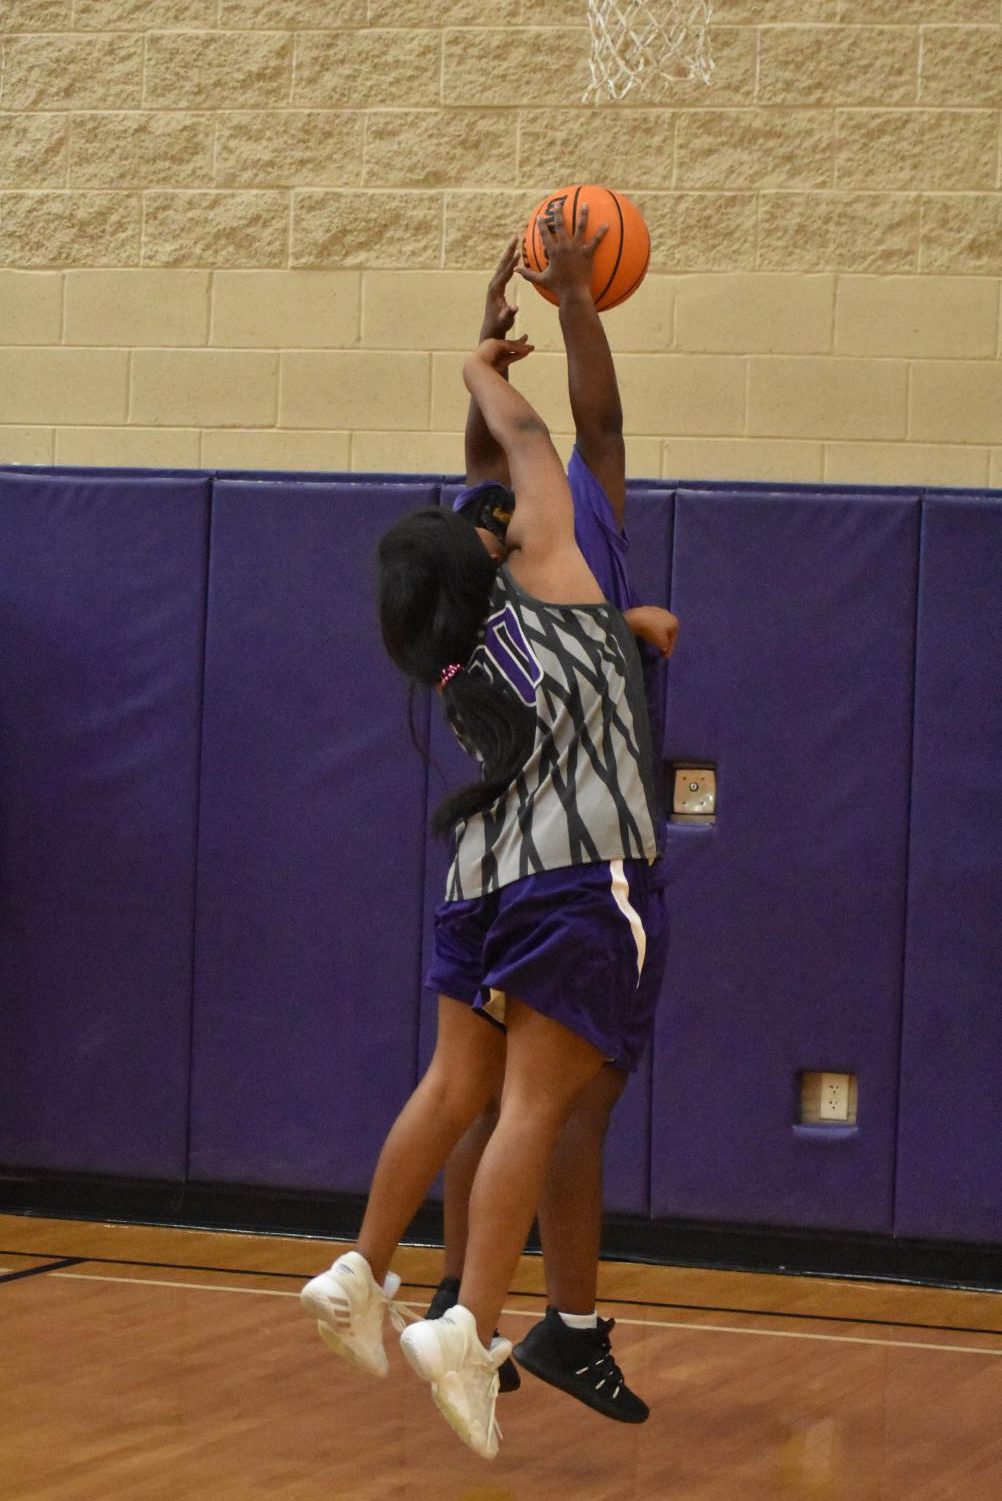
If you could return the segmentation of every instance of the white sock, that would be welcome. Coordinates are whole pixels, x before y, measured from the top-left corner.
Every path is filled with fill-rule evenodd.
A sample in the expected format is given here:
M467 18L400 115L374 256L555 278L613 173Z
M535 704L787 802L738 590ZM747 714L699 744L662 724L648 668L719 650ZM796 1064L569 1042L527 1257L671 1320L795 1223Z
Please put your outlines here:
M558 1311L560 1319L571 1329L597 1329L597 1313L593 1311L590 1315L569 1314Z

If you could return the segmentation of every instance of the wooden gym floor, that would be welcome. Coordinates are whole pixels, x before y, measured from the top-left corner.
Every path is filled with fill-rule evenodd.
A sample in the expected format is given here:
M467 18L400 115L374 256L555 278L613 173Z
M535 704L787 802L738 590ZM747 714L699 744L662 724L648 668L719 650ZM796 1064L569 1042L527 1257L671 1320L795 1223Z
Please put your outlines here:
M301 1283L331 1260L331 1245L319 1241L0 1216L0 1497L8 1501L430 1501L952 1501L997 1501L1002 1495L1002 1294L608 1263L601 1270L602 1311L618 1319L614 1348L630 1380L652 1405L651 1421L637 1428L610 1423L524 1373L522 1391L498 1400L504 1440L498 1461L482 1462L456 1440L388 1337L392 1370L386 1382L358 1376L327 1352L295 1301ZM525 1258L502 1324L516 1338L542 1309L540 1263ZM395 1264L406 1279L401 1298L422 1310L438 1277L438 1252L404 1248Z

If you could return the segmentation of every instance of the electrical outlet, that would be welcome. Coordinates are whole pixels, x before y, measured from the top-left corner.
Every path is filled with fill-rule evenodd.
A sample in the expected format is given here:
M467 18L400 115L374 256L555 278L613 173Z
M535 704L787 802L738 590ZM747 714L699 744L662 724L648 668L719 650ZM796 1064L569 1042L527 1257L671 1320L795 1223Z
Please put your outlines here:
M800 1075L800 1123L808 1125L833 1125L840 1124L855 1125L858 1117L858 1076L821 1070L820 1072L805 1072Z
M850 1115L850 1075L823 1072L820 1077L821 1081L819 1115L821 1120L848 1122Z

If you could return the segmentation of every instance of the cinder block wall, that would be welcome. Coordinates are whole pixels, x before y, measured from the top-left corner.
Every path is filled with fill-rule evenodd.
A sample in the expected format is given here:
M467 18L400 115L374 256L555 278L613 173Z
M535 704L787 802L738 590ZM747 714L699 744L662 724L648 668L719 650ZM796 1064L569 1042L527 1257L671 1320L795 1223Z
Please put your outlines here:
M678 89L665 104L581 105L589 52L583 0L421 0L0 0L0 461L421 470L459 469L465 404L458 367L478 328L485 271L542 194L569 181L605 181L630 193L649 216L653 270L634 300L606 317L621 372L633 475L1002 485L1002 365L1000 359L1002 0L717 0L713 33L715 82ZM570 425L554 313L523 285L521 325L541 348L518 376L565 444Z

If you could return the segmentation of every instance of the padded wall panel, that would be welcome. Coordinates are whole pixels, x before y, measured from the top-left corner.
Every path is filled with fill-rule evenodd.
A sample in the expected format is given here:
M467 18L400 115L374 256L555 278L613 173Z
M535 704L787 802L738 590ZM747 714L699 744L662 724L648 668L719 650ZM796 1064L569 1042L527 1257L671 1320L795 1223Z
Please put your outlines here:
M0 475L0 982L0 1159L17 1166L181 1179L186 1162L194 868L208 501L205 480L58 478Z
M650 1081L650 1058L642 1063L616 1110L606 1150L606 1208L616 1212L647 1212L648 1202L648 1152ZM671 492L636 491L631 486L628 508L628 531L631 541L629 561L631 579L638 601L667 605L671 533ZM431 737L432 764L429 776L429 804L431 809L450 791L473 778L475 764L460 750L436 703L431 709ZM450 851L443 842L429 836L426 862L424 971L431 962L432 916L444 893ZM436 998L426 993L422 1014L421 1055L425 1064L434 1045ZM454 491L443 490L444 503L451 503ZM659 741L660 725L654 739Z
M919 596L908 924L902 1054L896 1231L900 1236L1002 1242L1002 851L1002 496L929 498L924 503Z
M407 741L405 682L384 656L376 620L374 552L378 536L405 510L435 500L435 487L221 482L215 486L208 614L193 1056L191 1176L197 1179L351 1191L366 1189L385 1134L415 1081L425 797L424 768Z
M660 1013L654 1069L652 1211L659 1217L878 1231L891 1229L898 1042L903 938L918 509L915 498L680 491L676 501L672 598L684 632L669 680L668 743L673 759L717 763L718 815L710 850L691 872L674 918L668 1004ZM798 1073L823 1068L859 1074L859 1127L834 1131L796 1126Z
M613 1114L605 1149L605 1206L613 1212L649 1213L650 1133L652 1046L632 1077ZM628 560L631 585L637 602L668 607L674 498L672 492L630 487L626 526L631 545ZM660 758L664 742L664 705L666 681L671 665L654 669L658 684L656 721L652 726L655 753ZM670 912L679 888L677 884L668 889L666 899Z

